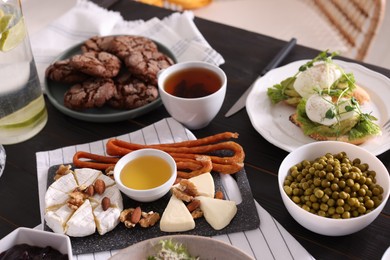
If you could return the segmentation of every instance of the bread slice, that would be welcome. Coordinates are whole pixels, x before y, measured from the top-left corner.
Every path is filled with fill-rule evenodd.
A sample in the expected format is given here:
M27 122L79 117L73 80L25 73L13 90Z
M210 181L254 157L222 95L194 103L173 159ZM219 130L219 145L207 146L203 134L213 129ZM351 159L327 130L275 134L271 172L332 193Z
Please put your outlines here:
M365 137L352 140L349 140L349 138L347 135L335 136L326 136L316 133L315 133L308 135L313 139L319 141L331 141L329 140L345 142L357 145L361 144L374 137L369 135L365 136ZM298 120L298 116L297 113L293 113L295 114L290 115L289 120L297 126L301 128L302 130L303 124Z
M355 85L356 87L353 92L352 95L358 102L361 105L369 102L370 100L370 96L368 92L363 88L358 85Z

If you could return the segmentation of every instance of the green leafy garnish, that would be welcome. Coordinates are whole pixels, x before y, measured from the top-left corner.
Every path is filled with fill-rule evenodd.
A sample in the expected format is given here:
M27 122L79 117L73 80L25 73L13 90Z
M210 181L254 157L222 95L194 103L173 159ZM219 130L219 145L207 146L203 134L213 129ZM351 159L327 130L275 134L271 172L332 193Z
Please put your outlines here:
M275 104L279 103L280 102L289 98L289 95L286 94L286 90L289 89L294 90L293 86L295 79L295 77L291 77L286 79L285 80L278 84L275 84L272 88L268 88L267 90L267 94L270 98L272 103Z
M302 72L315 65L313 64L320 61L328 62L332 62L332 59L333 57L339 55L335 52L332 52L328 57L328 50L325 50L319 54L314 58L310 61L299 67L299 72Z
M200 258L198 257L192 257L189 253L186 247L180 243L174 242L170 239L166 240L163 240L159 241L158 245L162 247L161 248L156 255L152 256L150 256L146 259L151 260L175 259L180 260L197 260Z

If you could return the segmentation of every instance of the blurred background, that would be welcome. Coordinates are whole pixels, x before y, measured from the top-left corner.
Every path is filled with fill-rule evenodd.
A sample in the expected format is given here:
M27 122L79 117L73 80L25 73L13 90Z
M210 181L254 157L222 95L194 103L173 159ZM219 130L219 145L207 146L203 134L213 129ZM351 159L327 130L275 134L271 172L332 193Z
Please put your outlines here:
M299 44L321 50L338 51L344 56L390 69L390 23L390 6L386 5L386 0L261 0L135 0L142 2L156 5L175 10L192 10L196 16L206 19L274 37L288 41L292 37L296 37Z
M190 10L198 17L229 25L243 29L267 35L287 41L292 37L296 37L299 44L321 50L339 51L344 56L390 69L390 6L386 4L386 0L244 0L133 0L174 10ZM76 4L77 0L58 1L46 0L22 0L23 8L30 34L34 33ZM41 11L49 8L51 11Z

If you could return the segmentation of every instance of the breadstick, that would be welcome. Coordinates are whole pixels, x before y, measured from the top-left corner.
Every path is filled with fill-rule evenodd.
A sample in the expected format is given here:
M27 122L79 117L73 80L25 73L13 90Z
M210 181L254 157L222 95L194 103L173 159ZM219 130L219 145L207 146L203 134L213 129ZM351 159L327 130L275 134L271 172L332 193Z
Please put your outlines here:
M73 157L73 163L75 167L84 168L91 168L99 170L105 170L109 167L111 166L115 166L116 162L120 159L116 157L111 157L99 155L81 151L75 153ZM81 160L81 158L93 160L94 161L85 161Z

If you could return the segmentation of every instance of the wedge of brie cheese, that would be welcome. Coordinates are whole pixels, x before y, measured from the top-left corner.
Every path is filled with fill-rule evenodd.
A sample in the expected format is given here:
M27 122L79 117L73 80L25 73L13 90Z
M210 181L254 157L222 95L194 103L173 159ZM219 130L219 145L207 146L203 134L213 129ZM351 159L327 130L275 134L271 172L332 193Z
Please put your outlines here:
M59 208L55 210L51 210L46 212L45 216L46 224L56 233L65 234L65 225L74 212L68 205L64 204Z
M74 175L77 181L79 187L86 187L93 184L96 179L101 175L101 172L97 170L88 168L81 168L79 169L75 169L74 171Z
M166 232L179 232L191 230L195 228L195 222L191 214L185 205L183 201L179 199L172 195L168 203L168 204L163 213L160 222L160 230Z
M96 231L96 227L94 219L94 216L92 212L92 208L90 203L87 199L73 214L71 218L66 222L65 229L65 233L70 236L76 237L80 237L87 236L92 234Z
M90 235L97 231L102 235L114 229L119 223L119 217L120 213L123 209L123 202L121 194L114 181L100 171L87 168L82 168L61 177L50 185L45 195L45 219L47 226L51 228L54 232L76 237L80 237ZM78 208L73 209L67 205L70 198L70 194L77 189L84 189L90 185L93 185L97 179L101 179L105 182L106 188L103 194L100 195L96 193L92 196L86 198ZM110 207L104 211L101 205L104 197L110 198Z
M216 230L222 229L228 225L234 217L236 215L237 211L236 203L233 201L217 199L203 196L199 196L195 198L201 201L200 207L203 212L205 218L208 223Z

